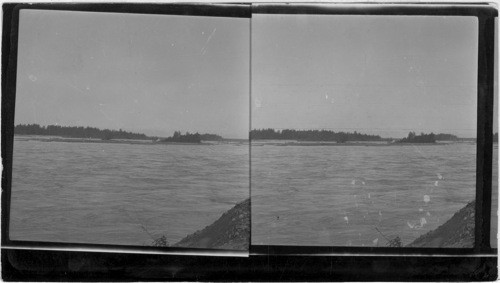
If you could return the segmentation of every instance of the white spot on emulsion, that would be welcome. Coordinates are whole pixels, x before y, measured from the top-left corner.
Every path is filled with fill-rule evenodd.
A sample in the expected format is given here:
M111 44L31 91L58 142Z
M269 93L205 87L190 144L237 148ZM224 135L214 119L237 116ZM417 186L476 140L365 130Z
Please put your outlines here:
M29 79L34 82L37 80L37 77L33 75L29 75Z
M349 220L347 216L344 216L344 220L346 221L346 224L349 224Z
M373 240L373 244L376 245L378 245L378 238L377 238Z
M355 185L356 181L354 180L352 180L351 183L353 185Z
M430 212L427 212L426 214L427 216L431 216Z
M430 196L428 195L424 195L423 200L425 203L431 202L430 201Z
M440 173L437 173L438 180L439 178L440 180L444 178L443 177Z
M262 101L259 99L255 99L255 107L259 108L262 107Z
M417 223L409 223L411 222L407 221L407 226L408 224L409 228L414 229L418 229L422 228L426 223L427 225L427 222L425 218L421 218L419 222Z
M362 185L365 185L365 183L366 182L362 181Z
M419 208L419 212L423 212L423 208Z
M330 103L333 104L334 102L334 98L330 98L329 96L330 95L325 94L325 100L329 101L328 100L330 99Z
M371 194L369 192L368 194L368 199L372 198L371 197Z
M438 186L438 182L440 181L435 181L434 186Z

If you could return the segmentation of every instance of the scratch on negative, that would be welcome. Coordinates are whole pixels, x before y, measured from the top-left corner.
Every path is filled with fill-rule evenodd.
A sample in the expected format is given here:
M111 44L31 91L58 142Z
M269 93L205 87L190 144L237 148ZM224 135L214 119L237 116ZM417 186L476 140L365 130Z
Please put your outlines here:
M208 44L214 34L216 30L216 28L214 28L214 29L210 35L209 36L202 49L201 50L203 56L206 53L207 47Z
M80 92L81 93L85 94L85 92L79 88L72 84L68 82L66 82L66 86L67 85L76 90Z
M100 112L107 120L112 121L113 121L109 116L100 109L99 110Z

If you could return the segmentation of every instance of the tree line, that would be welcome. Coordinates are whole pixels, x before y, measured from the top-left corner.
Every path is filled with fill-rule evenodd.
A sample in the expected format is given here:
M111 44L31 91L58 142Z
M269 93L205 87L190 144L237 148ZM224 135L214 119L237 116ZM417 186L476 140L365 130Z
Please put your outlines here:
M277 130L269 128L267 129L255 129L250 132L250 139L255 140L264 139L287 140L314 141L334 141L340 143L344 143L350 141L379 141L384 140L378 135L374 135L362 134L355 131L353 133L349 132L336 132L328 130L293 130L291 129Z
M250 139L255 140L287 140L310 141L334 141L339 143L343 143L351 141L389 141L394 139L381 138L379 135L372 135L359 133L356 131L352 132L336 132L328 130L293 130L289 129L277 130L270 128L265 129L255 129L250 132ZM418 135L414 132L410 132L407 137L395 141L402 143L434 143L437 141L456 141L460 140L456 135L443 133L436 134L432 133L428 134L422 133Z
M418 135L414 132L409 132L408 136L404 138L399 140L398 142L405 143L434 143L437 141L458 141L463 140L463 139L456 136L457 135L443 133L435 134L431 132L430 134L426 134L422 133Z
M410 132L407 137L400 140L397 142L404 143L435 143L436 141L436 135L433 133L427 134L421 133L420 135L416 135L415 132Z
M42 135L57 136L75 138L92 138L105 140L116 139L135 139L140 140L155 139L155 137L149 137L144 134L128 132L121 129L119 131L106 129L102 130L94 127L72 126L63 126L55 125L41 126L37 124L21 124L15 126L14 133L18 135Z
M196 133L192 134L188 132L187 131L184 135L179 131L175 131L173 135L173 136L167 138L161 139L160 138L160 142L172 142L193 143L201 143L202 139L204 141L221 141L224 139L220 136L215 134L202 134Z
M458 141L459 139L456 135L441 133L435 135L435 140L438 141Z
M158 140L160 137L152 136L148 136L144 134L124 131L121 129L117 130L101 129L93 127L73 126L63 126L55 125L41 126L37 124L19 124L14 127L14 133L17 135L39 135L58 136L72 138L90 138L106 140L117 139L153 140ZM207 141L220 141L224 139L220 136L215 134L191 134L188 132L183 136L180 131L176 131L173 136L165 139L160 139L160 141L194 142L198 142L202 140Z
M200 134L201 140L206 141L222 141L223 139L223 137L215 134Z
M163 139L159 140L162 142L173 142L192 143L201 143L201 136L199 133L191 134L187 131L185 135L182 135L180 131L175 131L173 135L173 136Z

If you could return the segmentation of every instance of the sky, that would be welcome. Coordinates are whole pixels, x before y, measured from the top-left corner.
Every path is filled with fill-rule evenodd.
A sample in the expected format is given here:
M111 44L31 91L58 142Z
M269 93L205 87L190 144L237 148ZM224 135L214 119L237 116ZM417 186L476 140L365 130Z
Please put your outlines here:
M283 15L253 14L252 19L252 98L252 128L330 129L336 131L356 131L366 133L379 134L384 137L405 137L409 131L457 134L461 137L476 137L478 24L476 17L408 16L353 16L331 15Z
M250 19L213 17L74 12L65 11L21 10L20 16L15 124L35 123L43 125L83 126L132 131L161 136L171 136L175 130L219 134L226 138L248 138L249 123Z

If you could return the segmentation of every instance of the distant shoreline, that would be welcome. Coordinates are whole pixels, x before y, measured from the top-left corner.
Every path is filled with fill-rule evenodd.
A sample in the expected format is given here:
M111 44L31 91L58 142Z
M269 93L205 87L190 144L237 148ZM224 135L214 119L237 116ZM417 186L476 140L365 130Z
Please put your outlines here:
M143 133L136 133L120 130L101 129L94 127L50 125L45 126L37 124L19 124L14 126L14 135L36 136L38 138L45 137L49 137L49 140L44 139L43 141L81 142L98 143L102 141L111 141L110 143L144 144L154 143L197 144L211 141L216 142L225 140L221 135L206 133L201 134L197 132L193 133L186 132L184 135L179 131L175 131L173 136L168 137L148 136Z
M392 143L370 142L349 142L345 143L325 142L258 142L252 141L252 146L262 146L266 145L277 146L373 146L377 147L398 146L441 146L455 144L475 144L476 142L469 141L465 142L447 142L425 143Z
M224 140L220 141L203 141L200 143L178 142L165 142L163 141L159 142L151 140L144 140L122 139L116 139L106 140L90 138L73 138L54 136L25 135L19 135L15 134L13 138L20 140L32 141L51 142L83 143L95 143L118 144L128 144L151 145L208 145L229 144L233 144L245 142L245 140L239 141L235 139Z
M375 142L348 142L344 143L328 142L321 142L307 141L309 142L278 140L261 140L233 139L224 139L220 141L206 141L204 140L200 143L178 142L172 142L148 140L122 139L115 139L105 140L93 138L76 138L56 136L36 135L23 135L15 134L13 138L20 140L26 140L46 142L58 142L81 143L96 143L121 144L160 145L158 144L169 145L209 145L232 144L245 144L250 142L251 146L255 147L262 146L368 146L372 147L403 146L439 146L455 144L476 144L476 141L456 141L429 143L397 143Z

